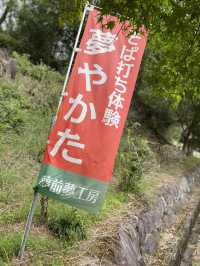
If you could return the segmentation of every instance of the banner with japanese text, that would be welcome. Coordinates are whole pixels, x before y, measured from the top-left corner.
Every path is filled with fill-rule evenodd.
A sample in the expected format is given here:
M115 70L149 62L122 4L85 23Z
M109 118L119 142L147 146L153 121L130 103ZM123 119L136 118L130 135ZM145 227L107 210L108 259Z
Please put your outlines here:
M118 22L112 30L104 29L98 21L98 11L94 10L90 13L87 21L64 97L58 113L56 121L49 136L41 171L39 177L36 188L41 194L49 196L67 203L73 206L84 209L91 212L98 212L103 202L108 185L112 178L112 174L114 163L135 85L139 69L147 38L146 33L127 36L127 32L123 31L123 25ZM117 21L117 18L110 16L106 16L103 22L113 21Z

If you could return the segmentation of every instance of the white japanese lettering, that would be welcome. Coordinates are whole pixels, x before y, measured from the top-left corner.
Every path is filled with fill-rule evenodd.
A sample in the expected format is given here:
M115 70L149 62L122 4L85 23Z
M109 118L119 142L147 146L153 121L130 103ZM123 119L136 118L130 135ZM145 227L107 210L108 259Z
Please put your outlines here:
M89 31L93 33L92 34L91 38L87 41L86 46L86 50L85 48L84 53L91 55L101 54L114 51L115 50L114 41L115 40L117 39L115 34L113 34L110 32L102 32L101 30L97 29L92 29Z
M117 91L113 91L111 95L109 96L109 100L108 107L110 107L114 106L115 110L119 110L117 109L120 108L122 109L123 108L123 104L121 103L125 100L122 96L121 98L121 94L116 92Z
M116 82L115 81L115 86L119 86L115 88L116 91L121 93L125 93L127 89L126 88L127 81L125 80L123 80L119 77L121 76L115 76Z
M103 68L97 64L93 64L94 68L95 69L91 70L89 69L89 65L88 63L84 63L84 68L80 67L78 69L78 74L85 74L86 82L86 91L91 91L91 84L97 85L101 85L105 83L107 80L107 76L105 72L103 72ZM100 77L100 79L96 80L96 79L91 81L91 75L96 75Z
M77 142L78 141L80 140L80 136L77 134L74 135L70 134L71 129L66 129L64 132L58 131L57 135L61 138L56 142L56 143L52 150L51 149L50 155L54 157L57 153L59 149L60 149L62 145L65 141L66 139L70 139L71 140L67 141L66 145L74 147L81 149L84 149L85 147L85 145L81 143ZM68 150L64 148L62 152L63 159L72 163L77 164L82 164L82 160L78 158L76 158L69 156L68 152L69 152ZM71 141L72 140L74 141Z
M125 63L121 60L118 64L117 69L117 74L120 75L121 73L122 72L123 72L123 76L124 78L128 78L131 70L131 68L135 65L131 64Z
M113 111L112 109L106 108L105 111L104 115L103 120L102 120L105 125L108 126L115 126L113 127L117 128L119 127L120 119L121 119L120 115L118 111Z
M74 123L78 124L82 122L83 122L86 117L88 108L87 109L87 104L82 100L83 96L82 94L78 94L78 96L74 99L75 98L70 98L69 101L69 103L73 104L71 106L67 113L65 114L64 119L66 120L70 119L71 122ZM95 108L93 103L89 103L89 106L91 114L91 120L96 119L96 115ZM73 112L74 112L78 105L82 107L82 110L79 116L80 117L74 118L76 117L72 117Z

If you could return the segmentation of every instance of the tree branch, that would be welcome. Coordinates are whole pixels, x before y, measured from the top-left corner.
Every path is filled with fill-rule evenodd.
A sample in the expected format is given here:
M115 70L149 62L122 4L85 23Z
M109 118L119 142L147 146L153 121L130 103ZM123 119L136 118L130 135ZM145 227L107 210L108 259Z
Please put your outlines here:
M4 22L10 9L10 7L8 4L4 11L1 17L0 18L0 25Z

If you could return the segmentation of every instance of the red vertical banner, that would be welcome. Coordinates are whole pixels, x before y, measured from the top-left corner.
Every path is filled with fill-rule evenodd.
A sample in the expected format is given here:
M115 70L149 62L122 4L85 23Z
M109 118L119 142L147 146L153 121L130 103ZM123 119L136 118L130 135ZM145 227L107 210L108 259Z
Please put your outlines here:
M92 212L98 211L102 204L108 184L111 180L114 163L134 89L142 57L146 43L146 33L140 34L134 34L128 37L126 32L122 30L122 24L117 21L117 18L109 16L104 18L104 23L112 20L116 22L115 26L112 30L102 29L101 24L97 23L98 19L98 12L95 10L90 12L88 19L67 87L66 92L59 110L56 122L49 136L42 167L38 181L37 188L40 193L68 203L74 206L82 208Z

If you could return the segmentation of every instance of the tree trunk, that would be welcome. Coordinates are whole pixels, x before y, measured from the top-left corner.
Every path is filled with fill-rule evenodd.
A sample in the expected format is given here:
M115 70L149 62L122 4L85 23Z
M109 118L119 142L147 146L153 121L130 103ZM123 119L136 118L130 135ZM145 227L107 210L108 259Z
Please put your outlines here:
M190 131L183 139L183 147L182 149L186 156L188 156L192 155L193 151L193 150L191 146L190 135Z
M41 196L41 201L40 199L41 207L40 220L40 224L46 224L48 219L48 197L44 196Z
M4 11L0 18L0 25L5 21L10 8L11 7L7 6Z

